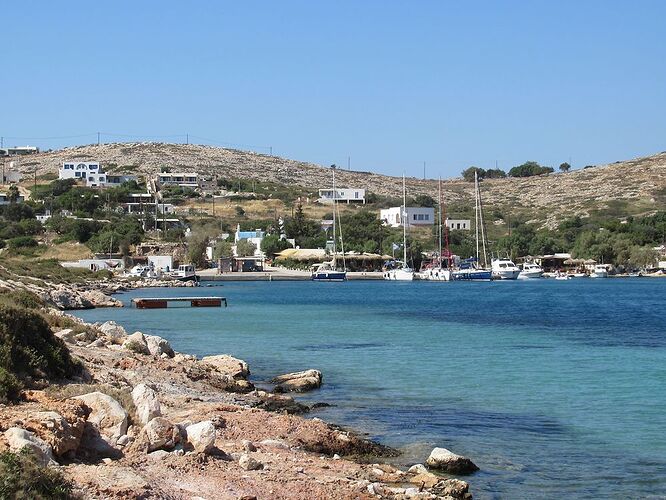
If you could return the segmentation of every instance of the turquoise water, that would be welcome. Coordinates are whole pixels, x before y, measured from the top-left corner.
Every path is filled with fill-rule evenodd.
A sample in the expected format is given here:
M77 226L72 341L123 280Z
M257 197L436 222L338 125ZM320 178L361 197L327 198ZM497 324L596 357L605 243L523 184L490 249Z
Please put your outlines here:
M324 374L324 387L304 398L334 404L311 414L368 432L372 438L404 449L403 463L422 462L435 444L471 457L482 470L469 478L475 498L623 498L666 494L666 336L665 302L666 280L653 279L547 280L481 283L375 282L318 283L304 282L242 282L187 290L187 294L227 296L229 308L146 310L104 309L76 312L88 321L116 320L128 329L165 336L176 350L197 354L230 353L249 362L255 383L287 371L318 367ZM118 297L127 303L132 296L183 296L183 289L138 290Z

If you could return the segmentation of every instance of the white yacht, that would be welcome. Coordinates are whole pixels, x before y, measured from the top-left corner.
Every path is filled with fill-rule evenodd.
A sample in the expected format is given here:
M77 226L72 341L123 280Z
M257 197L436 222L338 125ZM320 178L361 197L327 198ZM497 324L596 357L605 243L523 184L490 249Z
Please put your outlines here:
M608 276L608 269L606 265L600 264L596 264L598 265L595 265L590 277L595 278L607 278Z
M401 220L403 227L403 260L401 268L390 269L384 272L384 279L394 281L414 281L414 271L407 266L407 250L406 233L408 221L406 213L406 196L405 177L403 173L403 203L401 213Z
M520 279L529 279L542 278L544 274L544 270L537 264L533 262L527 262L523 264L522 269L518 277Z
M491 266L492 271L492 275L494 279L506 280L513 280L517 279L521 272L519 268L508 258L500 258L496 259L492 259Z
M405 266L405 267L387 270L384 274L384 280L401 281L414 281L414 271L410 268Z
M174 270L171 275L175 279L181 281L198 281L198 276L196 275L195 266L191 264L184 265L179 265L178 270Z

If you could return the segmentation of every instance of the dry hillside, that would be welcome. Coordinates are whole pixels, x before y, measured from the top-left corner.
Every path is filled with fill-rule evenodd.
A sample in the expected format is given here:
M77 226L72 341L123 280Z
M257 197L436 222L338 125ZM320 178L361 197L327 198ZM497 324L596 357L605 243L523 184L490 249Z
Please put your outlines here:
M485 206L496 208L504 212L521 213L533 219L553 225L563 216L577 214L584 216L597 211L619 216L648 213L666 208L666 151L652 156L579 170L563 174L559 173L531 178L487 180L482 183ZM174 171L198 172L210 176L247 178L300 186L314 190L331 185L330 169L319 165L251 152L207 146L157 143L119 143L82 146L47 152L20 158L19 169L25 172L41 174L57 172L59 165L65 160L98 160L109 171L133 173L157 173L161 167L169 167ZM365 188L375 194L397 196L401 195L401 178L372 173L340 170L337 176L339 186ZM470 203L473 196L472 185L460 179L444 181L444 194L449 203L459 208ZM408 178L407 187L410 195L425 193L436 197L437 181Z

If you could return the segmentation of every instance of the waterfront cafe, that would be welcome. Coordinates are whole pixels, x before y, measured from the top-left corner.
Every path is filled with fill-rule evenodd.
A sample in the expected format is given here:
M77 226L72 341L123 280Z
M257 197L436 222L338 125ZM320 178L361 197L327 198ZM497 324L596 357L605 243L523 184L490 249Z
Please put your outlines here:
M289 248L276 255L275 264L279 265L294 266L303 269L307 269L312 265L329 261L334 257L331 253L327 253L325 249L299 249ZM346 267L348 271L358 271L362 272L381 271L383 262L392 258L389 256L370 253L362 253L352 251L343 253L338 252L335 256L338 267L341 267L343 259Z
M577 266L569 253L556 253L554 254L536 256L530 259L543 268L544 272L555 272L559 270L565 270L573 268ZM528 258L525 259L527 262Z

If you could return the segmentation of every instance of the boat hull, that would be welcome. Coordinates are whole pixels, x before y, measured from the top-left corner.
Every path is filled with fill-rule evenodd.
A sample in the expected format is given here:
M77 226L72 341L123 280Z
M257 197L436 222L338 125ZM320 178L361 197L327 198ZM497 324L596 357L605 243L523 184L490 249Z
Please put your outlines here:
M431 281L451 281L451 271L448 269L442 269L437 268L433 269L429 269L424 273L422 273L421 279Z
M311 281L330 282L341 282L347 280L346 272L342 271L322 271L311 274Z
M470 269L468 270L460 270L452 272L451 277L454 281L492 281L492 271L488 270L478 269Z
M384 273L384 279L392 281L414 281L414 272L410 269L397 269L395 270L389 270Z
M538 279L543 278L544 271L522 271L521 272L518 277L520 279Z
M493 279L502 280L517 280L520 274L520 270L502 270L500 271L493 271L492 273Z

